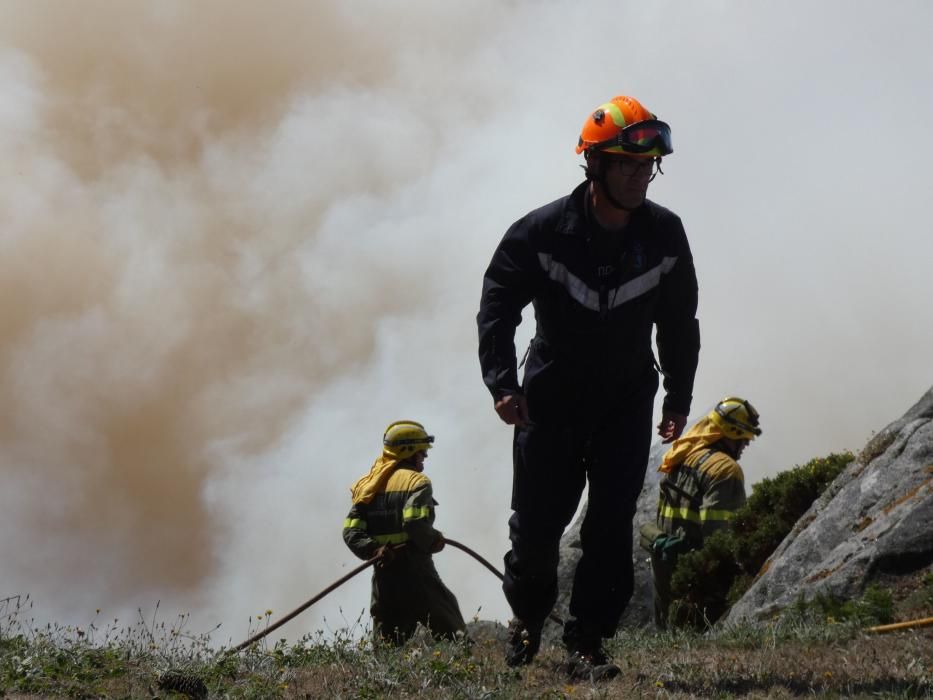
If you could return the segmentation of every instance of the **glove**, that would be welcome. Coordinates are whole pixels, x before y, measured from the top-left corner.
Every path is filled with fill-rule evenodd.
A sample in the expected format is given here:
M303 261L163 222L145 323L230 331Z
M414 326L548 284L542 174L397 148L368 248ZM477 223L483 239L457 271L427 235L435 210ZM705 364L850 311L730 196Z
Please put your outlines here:
M663 535L654 543L654 551L659 554L662 561L673 563L677 561L680 555L685 553L691 550L691 546L685 535L681 534L676 534L672 535Z
M645 522L639 529L640 536L639 543L642 549L650 553L654 553L656 544L666 534L653 522Z
M378 559L375 565L381 568L391 563L395 558L395 551L390 545L386 544L376 549L373 556L378 557Z
M443 550L446 544L446 541L441 533L438 533L438 537L432 544L430 550L431 553L437 553Z

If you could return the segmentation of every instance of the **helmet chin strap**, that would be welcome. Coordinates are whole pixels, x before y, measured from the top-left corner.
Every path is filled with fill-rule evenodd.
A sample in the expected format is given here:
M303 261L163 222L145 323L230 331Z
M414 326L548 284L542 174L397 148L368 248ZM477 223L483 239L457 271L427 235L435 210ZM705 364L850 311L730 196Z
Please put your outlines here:
M598 172L594 173L591 166L588 164L583 166L587 180L600 185L604 195L613 208L628 212L632 212L639 208L644 202L644 197L638 205L631 207L624 205L616 198L612 194L602 167L597 168Z
M613 196L608 185L606 177L604 175L596 182L601 185L601 187L607 199L614 208L628 212L634 211L640 207L644 200L644 199L637 205L633 207L626 206L623 204Z

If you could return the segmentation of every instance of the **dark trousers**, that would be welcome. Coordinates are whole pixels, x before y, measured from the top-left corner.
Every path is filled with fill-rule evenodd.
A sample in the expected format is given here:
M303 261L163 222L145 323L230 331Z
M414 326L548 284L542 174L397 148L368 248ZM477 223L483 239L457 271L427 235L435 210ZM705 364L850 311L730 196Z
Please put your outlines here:
M430 555L417 551L410 545L396 554L395 558L383 568L374 569L372 584L371 614L373 619L373 639L395 644L402 644L411 637L419 623L429 628L435 637L455 638L457 632L465 632L466 627L455 596L442 582Z
M515 432L514 444L513 514L509 520L511 549L505 556L504 592L515 616L531 627L543 623L556 601L560 538L577 509L585 484L589 482L587 511L581 529L582 556L575 572L570 607L573 628L611 638L633 591L632 522L645 475L652 432L653 393L592 420L577 419L551 425L529 424Z

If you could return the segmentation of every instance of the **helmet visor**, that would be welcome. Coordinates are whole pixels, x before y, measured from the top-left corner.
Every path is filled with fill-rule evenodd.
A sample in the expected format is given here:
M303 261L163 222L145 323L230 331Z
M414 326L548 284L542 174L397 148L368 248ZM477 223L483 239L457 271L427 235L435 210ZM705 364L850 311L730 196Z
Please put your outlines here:
M615 136L611 139L594 144L590 149L597 150L613 147L618 147L629 153L638 154L645 154L656 150L656 155L667 155L673 153L671 131L668 124L659 120L645 120L625 127Z

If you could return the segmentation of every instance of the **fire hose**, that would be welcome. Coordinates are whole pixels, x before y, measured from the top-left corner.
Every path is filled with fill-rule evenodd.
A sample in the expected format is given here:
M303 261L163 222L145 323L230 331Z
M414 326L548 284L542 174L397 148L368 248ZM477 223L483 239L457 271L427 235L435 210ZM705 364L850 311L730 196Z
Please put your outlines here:
M291 612L226 652L225 656L235 654L255 643L294 618L354 577L379 561L381 557L377 555L369 559L328 586L316 595ZM882 633L899 630L933 625L933 617L911 621L872 627L865 629L870 633ZM492 573L501 581L505 577L496 568L474 550L459 542L445 537L445 543L468 554ZM553 613L548 616L555 623L563 626L563 620ZM401 544L392 549L402 549L405 545Z
M235 654L255 643L297 616L357 575L378 562L382 556L377 555L368 560L328 586L316 595L291 612L226 652L225 656ZM445 538L445 543L468 554L497 577L501 581L505 577L483 557L465 545L449 538ZM550 614L549 618L558 624L563 626L563 620L554 614ZM406 545L402 544L392 548L401 549Z
M874 633L884 633L892 631L922 627L933 625L933 616L925 618L889 624L870 627L864 631Z
M239 652L268 635L322 599L355 576L377 563L381 558L380 554L369 559L346 574L300 606L274 623L222 654L221 660ZM169 670L159 678L159 688L187 692L191 697L202 698L207 697L207 687L202 678L182 672ZM868 628L864 631L871 633L883 633L933 625L933 617ZM454 540L445 538L446 544L463 551L485 567L501 581L505 577L485 559L467 546ZM549 619L562 626L564 622L556 615L550 614ZM392 548L401 549L406 545L402 544Z

